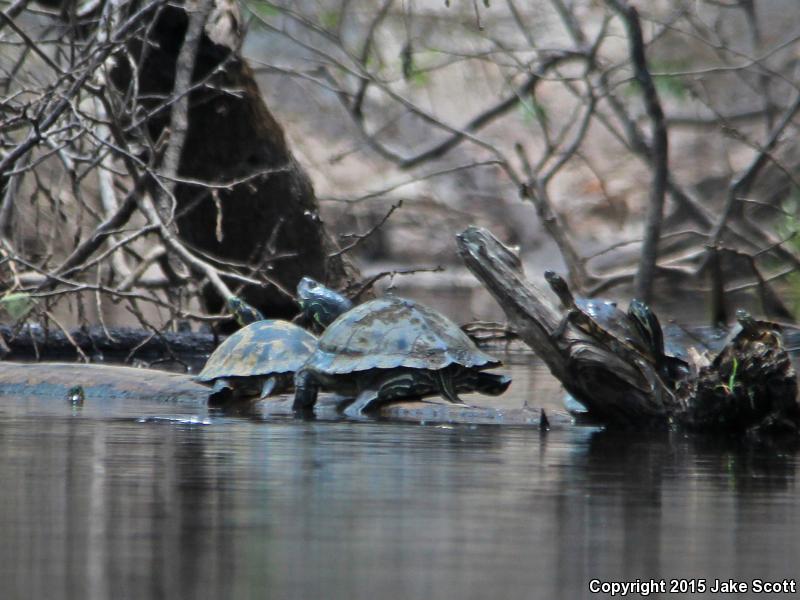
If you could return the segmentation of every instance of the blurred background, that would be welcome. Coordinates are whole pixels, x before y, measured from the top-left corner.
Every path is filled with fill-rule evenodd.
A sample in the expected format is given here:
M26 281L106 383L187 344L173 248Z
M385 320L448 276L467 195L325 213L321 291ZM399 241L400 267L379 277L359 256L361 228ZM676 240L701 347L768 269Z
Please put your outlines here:
M322 225L331 238L330 254L340 254L358 271L335 275L300 265L280 282L289 293L303 269L347 290L378 275L377 287L390 286L471 319L501 319L501 312L457 258L454 235L469 224L482 225L520 252L532 280L547 267L565 273L576 290L623 299L639 292L645 238L655 239L649 298L658 311L696 321L724 321L736 305L785 320L796 315L799 279L797 110L800 13L795 0L657 1L636 3L647 81L631 59L637 43L619 3L589 0L485 1L327 1L214 3L214 23L233 22L231 47L252 67L262 98L286 136L288 148L316 191ZM4 185L2 218L5 292L43 294L43 281L109 213L101 190L115 188L118 204L136 181L122 155L98 133L97 76L75 94L70 123L54 122L45 141L18 155ZM103 256L83 259L76 281L107 281L97 298L49 278L47 304L67 325L96 320L99 309L112 321L175 328L182 318L193 326L222 309L179 261L137 211ZM0 127L6 159L25 138L28 115L45 108L69 80L51 75L48 61L86 67L73 56L96 50L97 26L108 15L101 2L18 10L15 25L2 31L2 80L8 115ZM145 103L144 62L127 44L127 60L141 76L115 79L117 99L104 108L129 121ZM239 269L268 287L287 262L266 263L219 254L218 268ZM155 134L132 140L129 154L149 161L156 180L164 174ZM225 189L213 189L202 210L247 219L253 211L228 202ZM130 301L107 290L141 292L137 310L119 310ZM198 256L215 256L215 248L199 247L182 226L180 234ZM193 139L192 151L215 144L212 139ZM254 294L248 299L269 313L270 303ZM189 110L189 126L202 130L206 125ZM644 226L655 212L662 218L656 231ZM725 306L710 306L715 290L723 292ZM667 175L659 189L653 177L660 166ZM669 142L666 154L659 149L658 128ZM214 161L197 170L212 180ZM283 227L302 245L306 234ZM179 25L163 39L181 39ZM234 96L234 84L215 88ZM283 251L280 240L271 247L272 256ZM261 240L273 239L262 224ZM170 263L183 280L169 275ZM63 16L73 10L72 26Z

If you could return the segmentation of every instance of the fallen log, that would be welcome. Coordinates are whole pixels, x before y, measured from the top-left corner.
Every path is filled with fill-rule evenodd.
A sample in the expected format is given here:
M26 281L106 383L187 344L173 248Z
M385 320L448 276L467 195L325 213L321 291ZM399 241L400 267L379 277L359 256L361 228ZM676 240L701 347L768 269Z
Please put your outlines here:
M70 414L78 409L85 415L98 414L120 418L133 414L144 420L163 418L165 404L171 406L167 413L177 422L189 422L193 419L217 415L230 415L258 419L269 419L295 416L290 395L249 402L239 402L224 406L208 407L210 388L197 382L189 375L144 368L74 363L30 363L0 362L0 413L11 403L23 403L27 411ZM381 407L379 416L384 419L422 423L517 425L540 427L540 411L523 408L503 408L454 405L437 401L407 401ZM313 415L304 415L304 418L340 420L342 398L331 394L321 394ZM548 428L559 428L570 424L567 414L551 413ZM75 402L76 387L80 387L79 400Z
M105 329L100 326L73 329L67 333L56 328L46 329L35 323L30 323L18 328L0 324L0 339L4 340L5 350L0 345L0 358L7 360L28 361L32 360L67 361L80 358L80 351L93 360L104 360L120 363L136 359L148 362L158 362L171 358L192 364L202 363L221 341L220 337L208 332L161 332L157 334L151 331L131 328L119 328Z
M753 331L743 331L732 337L717 356L701 356L681 377L671 380L644 354L628 348L623 352L587 328L580 327L550 300L552 295L525 278L519 257L483 228L470 227L456 237L459 252L466 265L496 299L506 314L512 327L545 363L567 391L585 405L590 418L610 426L667 428L677 426L697 430L717 430L742 432L774 430L797 432L800 428L800 407L797 400L797 383L794 369L784 347L778 326L757 321Z

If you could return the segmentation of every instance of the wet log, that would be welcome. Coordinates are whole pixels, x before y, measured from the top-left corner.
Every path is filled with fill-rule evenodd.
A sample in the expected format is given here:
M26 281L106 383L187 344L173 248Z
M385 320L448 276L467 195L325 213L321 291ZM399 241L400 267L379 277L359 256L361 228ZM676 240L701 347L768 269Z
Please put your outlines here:
M466 265L496 299L522 340L531 347L572 395L585 405L591 418L610 426L666 428L680 426L691 429L741 432L775 430L797 432L800 427L800 406L797 399L797 379L777 326L763 323L763 330L750 335L741 334L732 338L717 356L698 363L679 381L666 381L648 358L628 349L623 352L579 326L550 300L554 295L526 279L519 257L483 228L471 227L457 236L459 252Z
M80 403L149 402L163 403L167 402L197 408L206 408L209 388L194 381L190 376L162 371L119 366L70 363L39 363L23 364L3 361L0 365L0 398L35 399L42 402L57 401L66 404L73 404L69 398L71 391L79 385L84 392Z
M185 422L220 414L259 419L294 416L291 397L286 395L265 400L235 403L224 407L208 407L210 388L198 383L189 375L142 368L71 363L41 363L23 364L12 362L0 362L0 410L14 403L21 403L23 412L32 410L40 414L68 414L79 410L84 416L97 415L120 417L133 414L144 420L164 420L164 403L175 406L168 411L169 420ZM475 406L467 407L446 403L407 401L381 407L380 418L421 423L521 425L539 427L539 411ZM302 418L341 419L341 398L331 394L321 394L313 416L304 414ZM554 413L549 416L549 428L559 428L570 424L566 415ZM74 401L75 389L79 385L82 391L79 401Z
M676 401L647 362L632 364L613 353L579 328L569 322L561 335L555 336L565 316L549 298L553 296L525 278L519 257L484 229L471 227L457 236L459 252L466 265L486 287L504 310L511 325L519 335L547 365L555 377L561 381L567 391L584 403L592 416L603 422L622 424L646 424L666 426Z

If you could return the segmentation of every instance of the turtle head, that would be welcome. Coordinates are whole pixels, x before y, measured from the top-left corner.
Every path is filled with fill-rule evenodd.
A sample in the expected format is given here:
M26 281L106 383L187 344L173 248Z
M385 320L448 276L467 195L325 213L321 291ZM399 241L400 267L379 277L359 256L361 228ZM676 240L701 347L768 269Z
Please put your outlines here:
M562 304L566 307L575 306L574 298L565 280L555 272L551 270L544 271L544 277L553 291L558 297Z
M651 353L653 357L657 360L664 356L664 343L663 332L659 321L656 315L646 303L638 299L632 299L628 308L628 315L634 327L644 343Z
M735 315L738 322L742 327L745 331L753 333L758 330L758 325L756 321L753 317L747 310L739 308L736 311Z
M512 381L511 377L499 374L491 373L479 371L475 383L475 391L487 395L494 396L498 396L504 393L508 388Z
M227 308L241 327L244 327L256 321L264 320L263 314L257 309L236 296L230 296L226 302Z
M325 328L339 316L352 308L353 304L348 298L308 277L303 277L297 287L297 300L303 313L320 326Z

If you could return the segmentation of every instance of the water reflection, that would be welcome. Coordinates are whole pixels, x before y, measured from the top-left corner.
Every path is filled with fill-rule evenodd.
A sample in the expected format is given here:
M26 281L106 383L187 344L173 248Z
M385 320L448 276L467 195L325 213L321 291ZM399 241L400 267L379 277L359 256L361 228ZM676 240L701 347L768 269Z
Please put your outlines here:
M175 420L175 406L153 407L152 415L85 413L5 403L0 428L0 566L2 598L438 598L587 598L589 581L646 578L783 578L796 576L800 545L796 533L800 509L795 480L798 465L796 449L671 434L613 434L581 426L540 434L536 428L275 420L195 415L200 420ZM529 385L516 386L518 403L534 393Z

